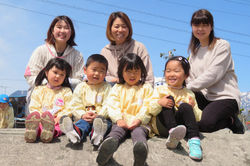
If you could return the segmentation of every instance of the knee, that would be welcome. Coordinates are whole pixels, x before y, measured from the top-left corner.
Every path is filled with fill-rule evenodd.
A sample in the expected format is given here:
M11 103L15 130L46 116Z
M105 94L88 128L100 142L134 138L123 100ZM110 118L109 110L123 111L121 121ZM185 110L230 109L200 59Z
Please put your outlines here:
M184 110L184 113L188 113L192 112L193 114L193 109L191 105L187 103L181 103L179 107L178 106L178 110Z

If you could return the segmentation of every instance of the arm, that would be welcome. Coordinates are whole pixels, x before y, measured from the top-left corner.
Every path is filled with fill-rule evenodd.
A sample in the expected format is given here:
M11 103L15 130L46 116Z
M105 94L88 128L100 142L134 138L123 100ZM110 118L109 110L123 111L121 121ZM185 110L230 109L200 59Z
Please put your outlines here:
M27 82L31 87L35 86L35 80L39 72L43 69L44 65L44 59L43 59L44 57L42 53L42 49L41 46L37 48L36 48L32 54L32 56L31 56L27 66L25 72L24 76Z
M57 118L60 119L63 115L72 116L72 113L70 109L69 108L70 103L72 99L72 92L70 88L66 88L64 93L63 94L63 99L64 105L62 106L61 107L62 110L59 112L58 111ZM60 109L59 107L58 109Z
M150 57L145 46L141 43L140 48L139 46L138 54L141 58L144 64L147 71L146 83L152 84L151 85L153 88L154 86L154 77L152 65L150 58Z
M219 44L214 52L217 54L211 55L211 61L208 68L200 75L196 78L188 83L187 88L196 91L198 91L208 87L212 86L222 79L228 71L228 69L232 63L232 61L230 47L229 43L221 43Z
M119 98L120 85L115 85L111 90L108 97L107 103L107 107L108 115L112 121L113 123L117 123L117 121L123 119L122 116L121 110L120 107L120 96Z
M102 104L96 107L96 109L98 113L98 115L101 115L105 117L108 117L108 112L106 107L105 107L107 104L109 92L110 92L111 88L110 84L107 84L107 86L105 86L105 91L103 93L103 97Z

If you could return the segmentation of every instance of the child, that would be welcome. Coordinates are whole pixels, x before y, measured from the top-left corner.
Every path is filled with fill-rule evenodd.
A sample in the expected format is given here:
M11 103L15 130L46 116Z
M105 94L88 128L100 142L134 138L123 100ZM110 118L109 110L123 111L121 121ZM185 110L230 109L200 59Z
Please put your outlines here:
M47 143L52 141L53 137L59 137L62 133L59 127L59 119L65 114L69 114L65 110L65 108L71 99L72 97L72 92L68 77L70 76L71 72L71 65L64 60L60 58L54 58L49 61L43 70L41 70L36 79L35 84L36 86L33 92L31 97L31 101L29 105L29 109L31 113L27 117L25 123L26 128L25 137L26 142L35 142L38 136L40 136L41 141ZM41 85L44 79L47 79L47 85Z
M108 83L104 81L107 72L108 66L108 62L105 57L99 54L92 54L88 59L86 65L84 68L84 72L87 77L87 81L82 82L76 87L74 91L72 100L68 109L71 110L75 118L76 123L73 125L71 118L68 116L63 117L60 121L60 127L66 135L70 142L74 144L81 141L85 139L90 132L93 125L94 133L91 139L91 141L94 145L98 146L101 142L106 131L108 126L105 122L105 118L107 114L101 110L108 95L109 91L111 87ZM111 126L111 121L108 125Z
M9 99L8 95L4 94L0 94L0 128L13 128L14 124L14 115L13 108L10 102L9 103Z
M69 63L72 67L72 73L69 79L72 88L82 81L84 74L83 72L84 62L82 54L77 50L73 47L77 45L74 40L75 38L75 31L73 23L71 19L67 16L57 16L51 23L47 33L47 37L44 44L35 49L31 56L26 68L24 76L28 83L30 87L27 96L27 105L29 104L30 100L31 93L35 85L35 80L39 72L45 67L49 60L56 57L60 57ZM26 111L27 115L29 112L27 109ZM43 81L43 85L45 84Z
M186 58L179 56L174 56L167 61L165 67L165 78L167 85L159 86L155 88L153 97L151 103L151 114L155 116L158 114L156 123L155 119L157 118L153 118L152 122L152 126L153 130L156 134L164 136L168 136L166 144L168 148L172 149L176 148L180 140L186 136L188 139L189 151L190 149L189 155L191 159L198 160L202 160L202 153L200 145L199 132L198 125L196 121L200 121L202 112L198 107L193 92L185 88L185 80L189 75L190 65ZM163 131L159 124L162 124L164 128Z
M130 53L122 57L119 63L118 71L119 83L114 86L111 91L109 95L106 107L108 111L109 116L112 120L113 124L111 131L101 145L99 149L99 153L96 160L98 164L105 165L109 160L117 149L120 143L125 140L128 134L131 134L132 139L134 146L133 145L134 161L134 166L145 165L148 152L147 139L149 132L149 128L146 127L151 118L152 117L145 114L148 110L150 96L153 94L153 90L150 84L144 84L146 79L147 74L146 69L140 57L136 54Z

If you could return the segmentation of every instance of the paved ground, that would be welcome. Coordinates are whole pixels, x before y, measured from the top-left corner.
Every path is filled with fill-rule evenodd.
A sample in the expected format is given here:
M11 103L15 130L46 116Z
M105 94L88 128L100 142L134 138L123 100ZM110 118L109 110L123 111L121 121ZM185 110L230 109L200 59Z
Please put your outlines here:
M86 142L73 147L67 140L65 136L63 136L51 143L45 144L41 142L35 143L25 143L24 138L24 129L0 129L0 166L93 166L97 165L95 161L97 155L97 151L94 151L88 139ZM188 149L184 140L182 141L182 145L176 150L170 150L166 149L165 144L166 139L154 137L148 141L149 149L149 153L147 163L150 166L167 166L165 165L177 166L187 165L198 166L250 166L250 131L243 135L236 135L231 133L227 128L218 132L208 134L203 132L202 146L204 155L202 162L195 162L188 157ZM112 160L106 165L115 166L132 166L133 162L132 143L130 138L124 143L122 144L114 155L114 160Z

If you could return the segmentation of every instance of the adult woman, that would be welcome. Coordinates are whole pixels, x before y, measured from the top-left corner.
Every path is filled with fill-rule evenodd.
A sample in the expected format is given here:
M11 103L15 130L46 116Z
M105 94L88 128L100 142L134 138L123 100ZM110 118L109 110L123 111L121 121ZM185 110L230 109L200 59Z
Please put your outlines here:
M200 109L203 110L202 117L199 123L199 130L205 132L211 132L226 128L230 128L234 133L243 134L244 132L244 128L237 116L239 112L240 96L240 92L238 88L237 78L234 72L234 65L231 54L230 45L228 42L222 39L215 37L214 32L214 25L212 13L202 8L194 13L191 20L192 31L192 35L189 47L189 52L191 52L189 59L191 68L190 77L189 76L187 87L195 92L196 98Z
M151 84L153 86L154 82L154 78L153 73L151 61L147 51L144 45L141 43L132 39L132 33L133 35L132 26L130 20L126 14L122 12L112 12L108 20L106 32L107 39L111 42L102 49L101 54L106 57L109 63L108 71L107 74L106 79L108 82L112 82L114 83L118 82L118 76L117 71L118 67L118 63L121 58L128 53L133 53L138 55L142 59L147 71L147 75L146 82Z
M72 67L72 74L70 78L71 87L75 87L82 80L84 73L83 69L84 65L83 57L81 53L72 47L76 45L74 41L75 36L75 32L73 24L70 18L66 16L57 16L52 22L49 28L47 33L47 37L44 44L35 49L28 63L24 76L26 78L27 82L30 86L29 92L27 96L27 104L29 101L29 97L35 84L35 80L38 74L45 66L49 60L55 57L61 58L67 61Z

